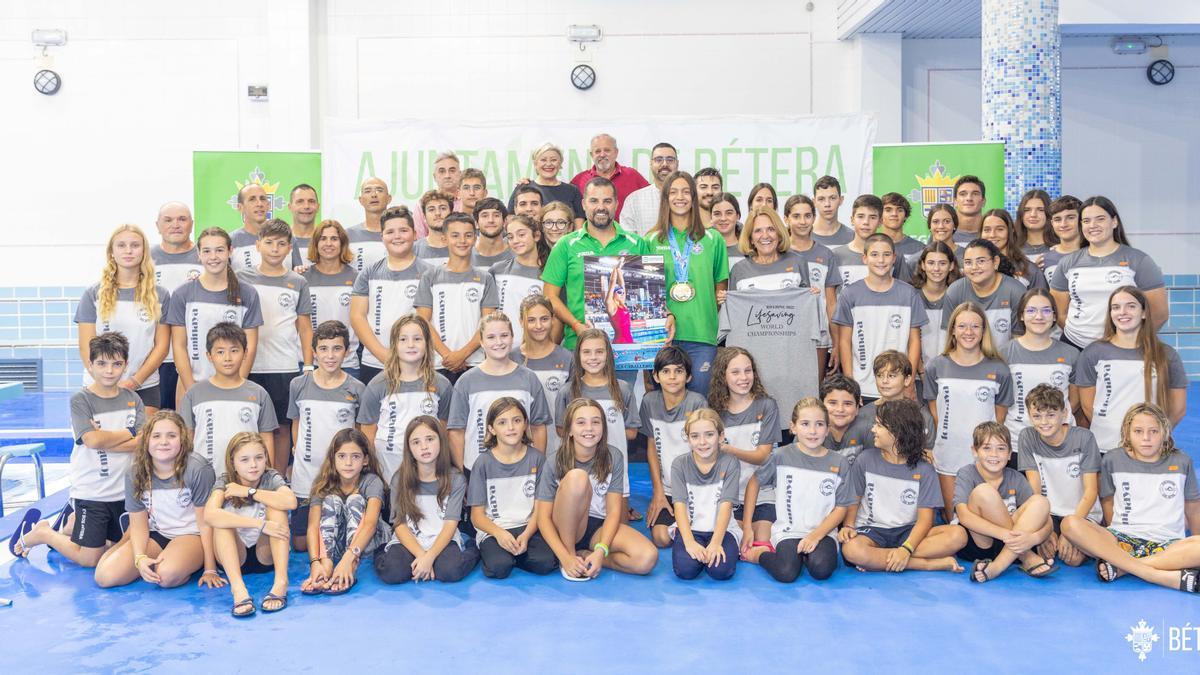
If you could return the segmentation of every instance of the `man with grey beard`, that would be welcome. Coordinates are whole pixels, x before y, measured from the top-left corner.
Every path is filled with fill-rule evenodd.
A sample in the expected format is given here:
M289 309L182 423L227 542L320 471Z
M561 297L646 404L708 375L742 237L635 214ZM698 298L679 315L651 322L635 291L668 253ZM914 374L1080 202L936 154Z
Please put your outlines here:
M620 165L616 160L618 154L617 141L611 135L602 133L592 138L590 145L590 153L594 163L593 167L576 175L570 182L584 194L587 185L592 178L602 177L610 181L616 193L616 205L611 215L615 219L620 220L625 199L635 191L649 185L648 181L634 168Z

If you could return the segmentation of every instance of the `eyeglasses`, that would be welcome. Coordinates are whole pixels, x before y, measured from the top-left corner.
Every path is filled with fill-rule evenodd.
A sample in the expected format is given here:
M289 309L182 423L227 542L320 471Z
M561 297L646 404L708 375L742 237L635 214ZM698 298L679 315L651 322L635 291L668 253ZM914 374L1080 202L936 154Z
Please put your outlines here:
M1026 307L1024 311L1025 316L1030 316L1030 317L1039 315L1049 317L1054 316L1054 309L1051 307L1043 307L1039 308L1031 307Z
M650 161L654 164L674 164L678 162L678 159L675 157L653 157Z
M542 223L544 229L566 229L571 224L570 221L564 220L543 220Z

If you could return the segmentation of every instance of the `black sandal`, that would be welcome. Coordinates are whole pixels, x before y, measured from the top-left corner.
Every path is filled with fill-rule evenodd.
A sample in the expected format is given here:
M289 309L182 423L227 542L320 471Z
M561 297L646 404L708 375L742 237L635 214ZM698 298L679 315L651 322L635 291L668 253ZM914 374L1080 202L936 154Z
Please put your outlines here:
M970 579L972 583L985 583L992 580L992 578L988 576L986 571L987 567L992 561L991 559L981 559L974 562L971 570ZM982 576L982 579L977 576L978 575Z
M1052 559L1050 560L1043 558L1042 561L1028 568L1021 566L1018 568L1025 574L1033 578L1040 579L1051 576L1059 570L1059 566L1054 563ZM1043 568L1049 570L1041 574L1035 574L1034 572Z
M247 618L255 615L257 609L252 598L249 597L234 604L231 613L234 618ZM239 609L248 606L250 607L250 611L239 613Z
M1096 567L1096 574L1100 581L1104 583L1112 583L1118 578L1116 568L1111 563L1097 558Z
M261 604L263 613L273 613L281 611L287 608L288 604L288 596L286 592L281 596L269 592L264 597L260 604ZM275 601L282 603L277 607L270 610L267 606L267 602Z
M1191 593L1200 593L1200 568L1191 568L1181 570L1180 586L1180 590Z

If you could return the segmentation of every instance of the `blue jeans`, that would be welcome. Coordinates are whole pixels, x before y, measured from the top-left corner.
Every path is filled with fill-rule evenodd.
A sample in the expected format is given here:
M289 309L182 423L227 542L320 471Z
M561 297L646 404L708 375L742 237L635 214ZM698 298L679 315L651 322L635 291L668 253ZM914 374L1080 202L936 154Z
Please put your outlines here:
M682 341L677 340L672 343L688 354L692 363L692 377L686 388L690 390L696 392L707 399L710 385L712 364L716 355L717 347L706 343Z

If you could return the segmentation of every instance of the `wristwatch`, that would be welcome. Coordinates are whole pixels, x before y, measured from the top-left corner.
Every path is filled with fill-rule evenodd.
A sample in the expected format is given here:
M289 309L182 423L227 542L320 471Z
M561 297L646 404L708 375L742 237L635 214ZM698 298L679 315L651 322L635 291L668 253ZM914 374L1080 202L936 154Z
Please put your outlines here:
M358 546L353 546L349 552L357 559L361 559L362 549Z
M247 489L247 498L254 502L255 496L258 489L252 487Z

